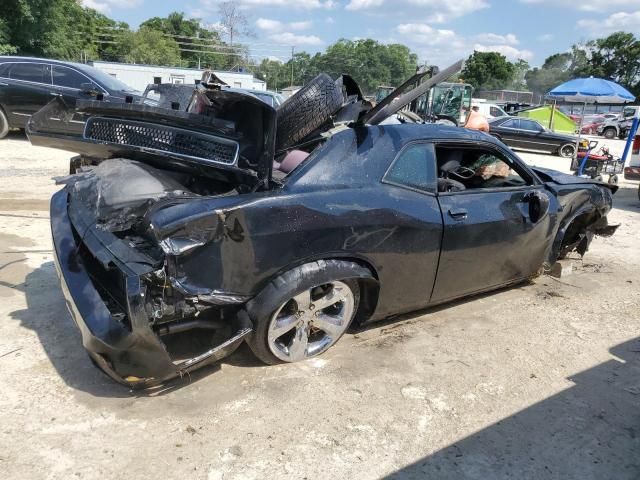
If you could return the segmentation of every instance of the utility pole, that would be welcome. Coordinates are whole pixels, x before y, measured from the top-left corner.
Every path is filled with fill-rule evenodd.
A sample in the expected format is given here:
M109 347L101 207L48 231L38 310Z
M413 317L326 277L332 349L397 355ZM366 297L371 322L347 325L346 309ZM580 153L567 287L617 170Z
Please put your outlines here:
M290 84L291 88L293 86L294 74L294 51L295 47L293 45L291 48L291 79Z

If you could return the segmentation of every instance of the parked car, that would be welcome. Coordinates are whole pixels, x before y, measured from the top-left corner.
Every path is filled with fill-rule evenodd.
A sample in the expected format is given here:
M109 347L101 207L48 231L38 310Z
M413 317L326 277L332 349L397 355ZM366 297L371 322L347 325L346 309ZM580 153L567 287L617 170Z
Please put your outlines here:
M472 107L478 107L480 113L481 113L488 119L500 117L504 116L508 116L508 113L504 111L501 107L497 105L492 103L480 102L472 101Z
M484 133L454 127L418 124L380 125L455 70L450 67L409 92L395 92L373 108L361 99L347 80L320 75L276 110L252 96L198 85L185 110L79 101L75 111L57 99L32 117L27 132L33 144L65 148L82 154L71 162L72 175L61 181L67 185L51 199L51 223L56 263L70 311L81 332L84 345L96 364L116 380L133 387L157 384L224 357L246 340L257 357L268 364L295 362L320 355L337 342L351 324L361 324L519 282L536 275L572 250L584 255L594 235L612 235L617 227L606 224L616 187L526 165L503 143ZM51 112L66 116L78 113L86 119L86 131L75 134L61 131ZM307 125L308 117L322 126ZM195 350L186 355L185 344Z
M629 133L633 119L637 111L638 106L628 106L623 108L623 112L615 117L607 119L604 123L599 126L597 130L597 134L603 136L608 139L618 138L623 139L627 137Z
M582 121L582 126L579 132L584 135L595 135L600 125L601 125L606 121L606 117L599 115L585 115ZM576 127L580 126L581 119L578 116L576 123ZM576 128L577 133L578 128Z
M108 74L88 65L37 58L1 56L0 61L0 138L5 137L11 128L24 128L30 116L49 102L54 97L59 96L67 102L75 103L75 99L89 99L101 95L107 102L125 102L127 95L135 102L142 98L140 93Z
M556 154L566 158L572 158L575 154L577 138L573 136L555 133L545 128L538 122L530 119L507 116L490 120L489 124L490 128L490 134L499 139L512 148L527 150L542 151L547 153Z

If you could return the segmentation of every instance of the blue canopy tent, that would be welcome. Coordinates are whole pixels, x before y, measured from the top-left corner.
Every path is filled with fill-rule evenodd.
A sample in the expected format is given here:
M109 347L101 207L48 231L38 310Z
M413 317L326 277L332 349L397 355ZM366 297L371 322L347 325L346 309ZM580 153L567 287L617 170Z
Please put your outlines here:
M558 100L571 103L582 103L583 106L576 146L576 156L579 149L580 137L586 104L601 103L609 104L614 103L626 103L635 101L635 96L619 84L605 79L590 77L570 80L552 89L546 96ZM624 161L628 152L630 144L632 140L633 134L637 128L638 118L636 117L633 124L622 159ZM582 170L586 161L587 157L585 157L580 168L579 174L582 174Z

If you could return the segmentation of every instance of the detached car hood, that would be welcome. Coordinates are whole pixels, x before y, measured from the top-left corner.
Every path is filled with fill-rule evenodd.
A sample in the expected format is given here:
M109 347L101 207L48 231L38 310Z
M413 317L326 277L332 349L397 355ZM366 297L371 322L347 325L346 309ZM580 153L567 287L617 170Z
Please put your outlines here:
M105 159L123 157L147 162L161 167L169 164L177 169L196 171L202 175L214 177L229 176L241 177L241 182L252 186L269 181L275 148L276 110L253 96L237 92L188 88L191 95L159 102L157 106L130 103L118 104L95 100L78 100L75 105L68 105L60 98L55 99L31 117L27 125L27 133L31 142L35 145L64 149L90 157Z
M581 177L579 176L566 174L555 170L538 167L530 167L544 182L553 182L562 185L583 184L588 183L597 184L609 188L614 193L618 190L617 186L602 182L593 179Z

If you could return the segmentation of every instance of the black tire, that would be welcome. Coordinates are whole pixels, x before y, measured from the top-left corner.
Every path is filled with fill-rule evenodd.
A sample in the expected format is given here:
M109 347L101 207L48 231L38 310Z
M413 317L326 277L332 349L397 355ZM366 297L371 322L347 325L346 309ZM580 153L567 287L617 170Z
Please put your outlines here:
M0 109L0 139L6 137L9 131L9 124L6 116L1 108Z
M335 83L327 74L320 74L295 94L289 98L278 108L277 119L276 150L282 150L296 144L330 119L342 106L345 100L342 88Z
M281 275L273 280L253 299L247 304L247 311L253 323L254 331L248 341L249 346L258 359L269 365L285 363L273 354L268 343L268 331L272 315L283 304L305 290L335 281L340 281L347 284L354 296L354 309L349 324L357 314L360 297L360 291L358 278L372 278L371 272L367 269L352 262L337 260L321 260L299 266Z
M616 136L616 129L612 127L608 127L604 129L603 134L603 135L605 138L610 140L615 138Z
M573 158L575 154L575 145L571 143L567 143L567 144L562 145L558 151L558 153L561 157L566 158Z
M639 184L638 193L638 198L640 201L640 186Z

